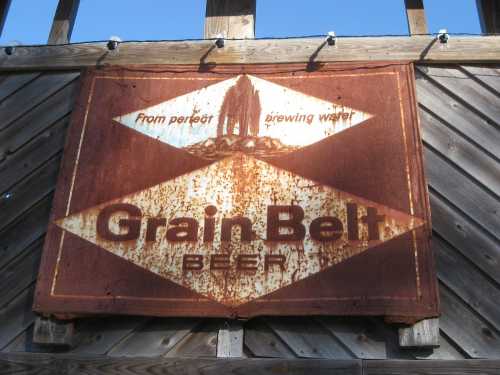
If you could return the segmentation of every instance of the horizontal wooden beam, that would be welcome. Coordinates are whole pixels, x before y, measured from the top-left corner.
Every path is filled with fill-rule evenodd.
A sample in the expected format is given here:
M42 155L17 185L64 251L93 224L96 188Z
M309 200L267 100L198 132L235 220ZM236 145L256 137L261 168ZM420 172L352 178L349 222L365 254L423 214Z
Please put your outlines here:
M406 60L421 62L489 62L500 61L500 36L468 37L452 37L446 46L430 36L414 36L412 37L374 37L338 38L335 46L329 46L320 38L309 38L299 39L227 41L223 48L214 48L213 41L122 43L117 50L109 51L105 43L31 47L27 46L17 46L11 56L0 51L0 70L45 69L66 69L94 66L136 64L216 64L308 62L366 61L371 60L385 61Z
M248 375L253 374L269 375L276 374L308 375L312 374L347 375L400 375L408 374L431 375L470 375L474 374L495 375L500 373L500 360L336 360L296 359L239 359L177 358L141 358L127 357L117 358L98 356L87 356L52 354L14 353L0 353L0 373L33 374L75 374L86 373L113 374L117 373L138 374L173 373L178 374L202 374L207 375L230 374Z
M318 374L341 375L362 375L362 366L360 360L316 360L298 359L294 360L276 359L218 359L196 358L183 359L171 358L121 358L77 356L40 354L0 354L0 373L33 374L90 374L192 374L216 375L224 374L252 375L256 374L265 375L288 374L301 375Z

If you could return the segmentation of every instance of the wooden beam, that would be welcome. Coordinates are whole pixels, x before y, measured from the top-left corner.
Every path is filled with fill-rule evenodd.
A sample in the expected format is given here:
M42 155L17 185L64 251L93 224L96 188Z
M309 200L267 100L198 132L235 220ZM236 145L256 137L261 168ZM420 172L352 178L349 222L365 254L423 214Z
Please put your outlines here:
M79 0L59 0L59 1L51 29L48 40L48 44L62 44L69 43L71 36L77 12L79 5Z
M11 2L11 0L0 0L0 37L2 34L3 29L6 19L9 9Z
M318 374L341 375L405 375L409 374L430 375L496 375L500 373L500 360L341 360L293 359L273 359L263 358L241 359L175 358L141 358L127 357L115 358L102 356L26 353L0 353L0 373L33 374L49 374L74 375L82 373L95 374L113 374L117 373L140 374L166 373L171 374L199 374L210 375L227 374L250 375L256 374L265 375L281 374L286 375L305 375Z
M225 48L213 48L212 41L185 42L122 43L118 53L109 53L105 43L31 47L25 46L17 46L13 55L0 54L0 70L23 70L72 69L90 66L119 65L134 64L140 65L155 64L194 64L199 65L202 60L208 67L213 64L247 64L288 62L293 63L308 63L311 57L325 41L320 38L300 38L302 39L226 41ZM445 48L441 48L434 38L425 36L413 37L389 37L337 38L336 48L323 47L315 57L315 62L368 61L391 61L406 60L420 62L435 63L500 62L500 36L474 37L454 37L452 42Z
M428 29L427 25L423 0L405 0L406 13L407 13L408 26L410 35L428 34Z
M206 7L205 29L204 34L205 39L215 38L218 34L222 34L225 38L232 39L253 39L255 36L255 24L256 0L207 0Z
M440 375L494 375L500 373L500 360L372 360L370 361L363 361L363 375Z
M128 357L114 358L99 356L58 355L25 353L21 354L13 353L0 353L0 373L23 374L70 374L74 375L83 373L90 374L184 374L217 375L221 374L254 375L274 375L278 374L287 375L303 375L318 374L341 375L362 375L362 364L360 360L334 360L278 359L231 359L183 358L138 358Z
M399 328L399 343L400 347L408 348L423 347L432 348L439 347L439 321L438 317L433 319L425 319L409 327Z
M243 357L243 353L244 331L243 326L241 322L234 320L236 321L226 321L223 327L220 328L218 332L217 349L217 358L239 358Z
M476 0L477 4L478 12L480 20L481 28L483 33L500 33L500 2L497 0Z

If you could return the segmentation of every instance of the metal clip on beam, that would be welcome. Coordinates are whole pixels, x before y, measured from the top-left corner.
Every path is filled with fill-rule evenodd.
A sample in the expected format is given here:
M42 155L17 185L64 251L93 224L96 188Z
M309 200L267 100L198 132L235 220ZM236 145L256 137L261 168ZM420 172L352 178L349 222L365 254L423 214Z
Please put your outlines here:
M449 39L449 35L447 29L440 29L438 33L437 38L442 44L447 44Z
M330 46L334 46L336 45L336 41L337 39L336 35L334 31L329 31L331 32L328 32L326 40L328 45Z

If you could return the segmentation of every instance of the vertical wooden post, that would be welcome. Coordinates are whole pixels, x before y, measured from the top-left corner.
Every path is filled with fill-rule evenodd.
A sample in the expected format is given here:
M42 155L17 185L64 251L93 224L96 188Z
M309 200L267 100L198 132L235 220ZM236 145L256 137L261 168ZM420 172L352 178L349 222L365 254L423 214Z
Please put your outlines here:
M3 28L8 12L10 6L11 0L0 0L0 37L2 34Z
M204 35L205 39L214 38L220 33L226 38L247 39L251 39L255 38L255 22L256 0L207 0L206 7L205 30Z
M477 4L478 12L480 20L481 28L483 33L500 33L500 4L498 0L477 0Z
M69 42L71 37L72 32L79 4L79 0L59 0L59 1L48 40L48 44L64 44Z
M407 15L408 25L410 35L427 34L428 30L423 2L423 0L405 0L406 11Z

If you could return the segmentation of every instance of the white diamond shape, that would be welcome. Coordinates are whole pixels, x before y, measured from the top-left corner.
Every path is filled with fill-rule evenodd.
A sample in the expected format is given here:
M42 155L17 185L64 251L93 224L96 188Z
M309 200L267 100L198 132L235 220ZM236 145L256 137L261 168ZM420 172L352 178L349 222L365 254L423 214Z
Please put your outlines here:
M388 241L422 225L422 220L367 200L318 183L243 154L239 153L210 165L149 188L71 215L55 222L62 228L94 244L147 270L226 305L236 306L267 294L310 276L381 243ZM336 216L342 223L344 230L339 240L328 242L319 242L313 239L308 228L303 242L266 242L267 208L271 205L293 205L301 206L305 213L302 223L307 229L315 218L322 216ZM96 233L97 217L103 208L116 203L128 203L138 207L142 213L140 234L138 239L118 242L104 239ZM175 217L193 217L199 224L196 241L168 242L165 235L170 225L158 228L155 242L146 242L146 225L148 218L165 218L168 223ZM240 241L238 229L229 242L221 242L220 219L241 216L251 218L254 240L247 242ZM373 207L385 218L378 224L380 240L368 240L367 226L361 219L367 212L367 207ZM203 242L204 209L211 204L218 209L214 241ZM358 241L349 241L347 231L348 222L346 208L347 203L356 203L358 207L358 228L360 237ZM240 254L256 254L257 271L237 271L234 266ZM227 270L210 270L210 254L229 254L231 268ZM203 270L183 270L183 257L187 254L198 254L203 256ZM285 271L276 265L265 270L265 257L270 254L283 255L286 259ZM123 233L124 228L120 228L117 221L129 217L125 212L114 214L108 225L112 233Z
M183 148L220 135L220 127L227 131L228 118L225 111L221 112L226 94L233 92L236 99L229 105L234 112L239 107L250 117L255 108L249 110L247 100L243 91L251 91L260 105L260 113L258 117L258 129L250 130L250 135L258 137L269 137L280 140L285 146L301 147L309 145L361 123L374 116L367 113L317 98L251 75L240 75L150 107L115 117L114 120L128 127L160 141L179 148ZM240 89L238 85L244 81L250 83ZM238 132L242 125L238 121L234 129Z

